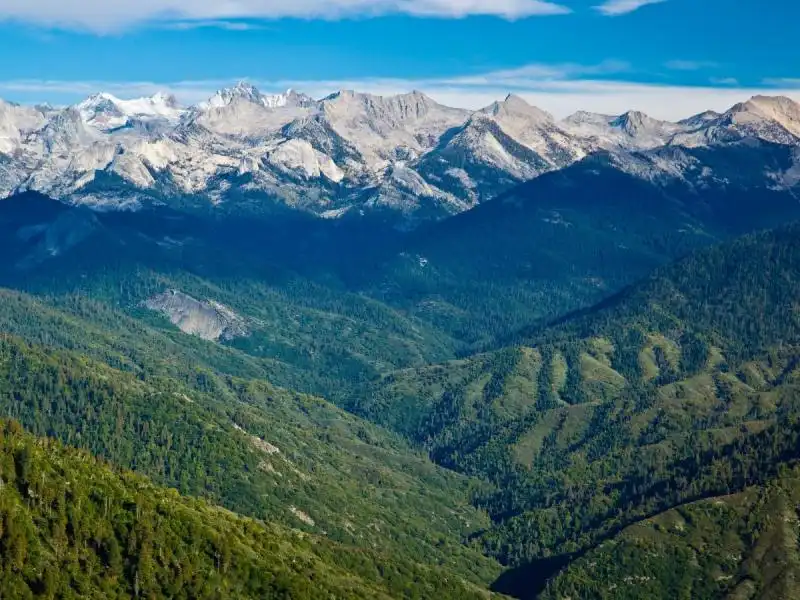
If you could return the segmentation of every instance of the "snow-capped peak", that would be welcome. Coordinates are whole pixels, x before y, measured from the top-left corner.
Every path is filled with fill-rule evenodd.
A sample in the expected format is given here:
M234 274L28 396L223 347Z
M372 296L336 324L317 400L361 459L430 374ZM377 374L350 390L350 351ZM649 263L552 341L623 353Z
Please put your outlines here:
M735 105L725 115L736 124L752 125L762 121L771 121L778 124L791 134L800 138L800 104L786 97L755 96L746 102Z
M674 136L685 128L681 125L654 119L639 111L630 111L618 116L612 116L580 111L568 117L560 123L570 135L590 141L590 149L619 147L627 149L646 149L666 145Z
M701 127L710 123L723 116L719 113L712 110L708 110L683 120L679 121L679 124L691 127Z
M262 95L262 103L269 108L276 108L291 107L296 108L300 107L304 108L313 106L316 102L314 99L307 95L296 91L290 88L283 93L271 95Z
M75 106L84 122L101 130L112 130L126 125L131 118L144 119L160 118L170 120L177 120L183 112L174 96L161 91L150 97L122 100L109 93L93 94Z
M180 107L176 97L172 94L162 91L155 94L150 98L151 102L155 105L163 106L175 109Z
M98 107L106 107L110 108L116 106L118 99L112 95L104 92L96 93L89 96L77 105L78 110L91 109Z
M639 111L629 111L614 119L610 124L611 126L620 129L629 135L634 136L642 132L657 128L661 123Z
M92 182L98 172L112 173L127 182L120 190L119 206L158 184L171 194L204 194L213 202L225 201L232 185L246 194L266 192L296 206L331 214L345 191L350 206L390 205L411 211L425 197L447 202L453 212L497 195L510 185L574 163L599 150L618 156L621 164L642 165L637 157L655 149L658 156L658 172L679 172L685 165L685 148L725 146L749 138L800 147L800 105L786 98L755 97L720 114L709 111L677 123L661 121L634 110L617 116L582 112L560 121L513 94L478 111L446 107L419 91L387 97L344 90L318 101L293 90L268 95L244 81L186 110L168 92L128 101L107 93L96 94L68 109L21 106L0 101L0 197L19 189L33 189L78 202L98 202Z
M271 95L262 94L254 85L244 82L239 82L236 86L219 91L200 107L203 108L222 108L238 101L242 101L270 108L299 107L308 107L314 104L314 100L308 96L289 89L283 93Z
M522 118L534 122L553 122L554 119L552 115L530 104L523 98L514 94L510 94L501 102L495 102L480 111L485 114L497 117L513 117Z
M163 92L159 92L150 97L128 100L117 100L117 105L121 108L123 112L131 116L155 116L169 118L177 118L182 111L176 99L173 95Z
M117 98L110 94L104 93L98 93L90 96L78 104L74 107L78 112L82 120L87 124L102 130L111 130L124 126L128 121L128 116L122 109Z
M257 104L261 103L262 96L259 90L251 84L241 81L231 88L226 88L218 91L205 103L205 107L212 108L221 108L229 105L237 100L241 100Z

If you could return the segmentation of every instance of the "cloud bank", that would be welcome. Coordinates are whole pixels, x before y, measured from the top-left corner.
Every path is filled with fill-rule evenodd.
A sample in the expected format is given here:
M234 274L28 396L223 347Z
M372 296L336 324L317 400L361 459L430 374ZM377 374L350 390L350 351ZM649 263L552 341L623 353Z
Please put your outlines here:
M629 13L648 5L665 2L667 0L608 0L602 4L594 7L598 11L607 16L617 16Z
M568 7L546 0L134 0L0 0L0 19L30 23L43 26L80 29L103 33L118 31L139 24L151 22L208 23L239 19L320 18L329 19L376 16L394 14L444 18L459 18L477 15L487 15L508 19L565 14L571 12Z
M391 95L420 90L446 105L472 109L484 107L512 92L561 118L579 110L587 110L607 114L620 114L630 109L640 110L656 118L678 120L709 109L722 111L756 94L783 95L800 101L800 79L779 79L764 81L758 86L743 87L734 79L717 79L706 86L658 85L623 80L623 74L630 69L627 64L619 61L604 61L593 65L565 64L531 64L512 69L449 77L426 79L361 78L328 80L248 80L265 92L277 92L292 88L320 98L340 89L350 89L380 95ZM184 105L204 101L220 88L231 86L245 76L232 79L164 82L55 81L33 80L0 81L0 96L30 102L73 103L97 91L105 91L123 98L146 96L161 91L172 92Z
M696 71L715 68L719 65L712 61L681 60L672 60L665 63L664 66L668 69L678 71Z

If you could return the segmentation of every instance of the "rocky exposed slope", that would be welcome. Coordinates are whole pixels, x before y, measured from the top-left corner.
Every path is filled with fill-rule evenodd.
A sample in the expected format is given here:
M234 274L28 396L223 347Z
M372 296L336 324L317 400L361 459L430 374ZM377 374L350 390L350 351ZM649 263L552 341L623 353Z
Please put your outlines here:
M165 93L137 100L122 100L108 94L97 94L74 106L60 109L0 103L0 195L31 189L98 208L133 208L146 202L193 202L202 206L225 204L235 210L267 210L288 205L330 218L378 210L421 218L437 218L461 212L526 180L569 165L600 149L614 154L621 168L654 180L656 175L680 179L688 169L706 170L707 177L716 177L713 164L686 165L679 152L669 157L663 148L711 148L751 138L796 146L800 137L800 106L788 98L756 97L721 114L708 112L674 123L659 121L634 110L619 116L581 112L560 121L513 95L473 113L443 106L418 91L386 98L344 90L318 101L295 91L269 96L246 84L220 91L204 103L186 109ZM657 152L659 159L642 168L641 152ZM775 176L784 184L798 179L780 173Z
M212 300L201 301L179 291L175 290L169 290L147 300L144 305L149 309L162 313L175 325L185 333L205 339L214 341L221 340L228 341L238 337L245 337L249 333L244 319L227 307Z

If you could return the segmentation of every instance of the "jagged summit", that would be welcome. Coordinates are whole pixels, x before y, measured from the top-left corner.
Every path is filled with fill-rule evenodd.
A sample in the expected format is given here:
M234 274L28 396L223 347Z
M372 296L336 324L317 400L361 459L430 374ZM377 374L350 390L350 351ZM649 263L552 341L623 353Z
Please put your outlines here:
M270 95L262 95L262 101L265 106L269 108L277 108L290 107L294 108L305 107L311 107L316 105L316 101L308 95L298 92L290 88L282 93Z
M555 121L552 115L530 104L523 97L513 94L508 94L503 101L497 101L480 111L497 117L508 116L517 116L540 121Z
M85 123L103 131L110 131L126 126L133 120L163 119L169 121L177 121L184 112L174 96L165 92L158 92L152 96L128 100L123 100L109 93L99 93L91 95L73 107L78 112Z
M735 105L726 114L733 122L745 125L767 121L777 123L792 135L800 137L800 104L787 97L775 97L758 95L745 102Z
M406 215L432 202L437 208L430 212L439 218L493 197L530 178L565 167L602 150L614 154L614 163L649 179L681 176L690 166L680 149L725 146L746 138L800 146L800 105L789 98L756 96L720 114L709 110L676 123L657 120L635 109L616 116L580 111L560 121L514 93L477 111L446 107L420 90L385 96L343 89L319 100L292 89L276 94L265 93L248 81L220 90L203 103L185 108L167 91L127 101L109 93L98 93L69 108L30 107L0 101L0 197L27 188L83 204L128 207L138 204L141 192L163 194L174 199L186 194L217 204L233 193L262 194L318 214L342 214L388 205ZM92 188L100 173L116 183L100 197ZM642 162L636 154L660 150L658 162ZM781 186L797 179L793 173L771 175Z
M238 100L248 101L256 104L261 102L262 95L258 89L253 85L243 81L239 81L234 87L218 90L205 104L210 108L220 108L229 105Z
M425 94L417 90L407 93L385 96L359 92L351 90L340 90L328 96L322 100L322 105L329 106L358 105L369 108L374 111L404 112L409 116L420 116L432 109L444 107Z
M635 136L643 131L657 127L660 123L644 113L639 111L631 110L619 116L609 124L613 127L617 127L629 135Z
M577 112L563 120L561 124L570 135L583 139L591 152L600 149L622 149L627 151L634 150L651 149L668 144L674 135L680 132L685 126L655 119L640 111L631 110L620 115L614 116L582 111Z
M293 89L289 89L282 93L274 94L263 94L256 86L242 80L233 87L219 90L208 100L200 105L200 109L219 109L241 102L245 102L268 108L301 107L311 106L316 103L312 98Z
M679 121L678 124L693 127L699 127L721 118L722 114L712 110L708 110Z

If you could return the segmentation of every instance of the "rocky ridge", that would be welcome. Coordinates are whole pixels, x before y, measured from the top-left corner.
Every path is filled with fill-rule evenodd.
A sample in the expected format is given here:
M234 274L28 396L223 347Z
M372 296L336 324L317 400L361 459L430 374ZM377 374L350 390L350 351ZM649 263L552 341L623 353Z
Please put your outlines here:
M247 199L250 207L287 206L331 218L383 210L415 219L438 218L462 212L524 181L570 165L600 151L610 153L621 169L652 181L684 176L686 168L708 170L706 181L715 177L713 165L687 165L682 150L755 142L800 146L800 105L787 98L755 97L721 114L709 111L675 123L660 121L634 110L617 116L580 112L560 120L513 95L475 112L443 106L420 92L384 97L344 90L317 101L293 90L270 96L243 82L193 107L182 107L166 93L135 100L121 100L109 94L97 94L70 108L30 107L0 101L0 196L32 189L73 203L109 210L187 199L207 207ZM779 185L797 184L795 163L767 174ZM665 149L674 149L672 160Z

